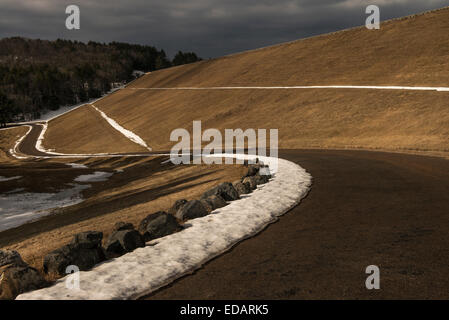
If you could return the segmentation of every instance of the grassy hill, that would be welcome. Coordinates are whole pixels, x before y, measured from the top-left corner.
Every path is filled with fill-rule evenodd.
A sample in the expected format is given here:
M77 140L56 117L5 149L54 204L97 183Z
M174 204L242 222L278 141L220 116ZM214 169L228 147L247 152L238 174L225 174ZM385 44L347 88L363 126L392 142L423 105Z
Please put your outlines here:
M419 15L383 22L380 30L370 30L360 27L215 59L153 72L132 83L127 89L121 90L96 103L98 107L126 128L141 136L153 150L168 150L172 144L169 140L170 132L176 128L191 129L193 120L202 120L204 128L279 128L279 147L285 148L321 147L326 148L376 148L392 150L418 150L449 151L449 92L416 92L350 89L267 90L175 91L132 90L132 88L169 87L333 85L397 85L420 86L449 86L449 7L438 10ZM68 141L58 141L58 136L77 135L81 139L95 134L95 126L81 132L62 126L56 128L61 119L50 121L49 139L45 143L46 147L59 149L63 147L75 151L80 146ZM83 121L76 111L70 114L74 121ZM106 137L100 135L98 144Z

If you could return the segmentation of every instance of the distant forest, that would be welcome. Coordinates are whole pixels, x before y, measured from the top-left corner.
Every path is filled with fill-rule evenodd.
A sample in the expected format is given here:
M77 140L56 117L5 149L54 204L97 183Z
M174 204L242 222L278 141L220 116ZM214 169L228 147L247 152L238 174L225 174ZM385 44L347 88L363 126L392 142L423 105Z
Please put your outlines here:
M114 87L134 79L136 70L146 72L166 68L171 66L195 62L201 60L194 52L178 52L171 62L163 50L159 50L154 47L116 42L112 42L108 44L93 42L86 43L68 40L47 41L39 39L35 40L15 37L0 39L0 126L10 122L36 119L43 113L49 110L56 110L62 106L85 102L93 98L97 98Z

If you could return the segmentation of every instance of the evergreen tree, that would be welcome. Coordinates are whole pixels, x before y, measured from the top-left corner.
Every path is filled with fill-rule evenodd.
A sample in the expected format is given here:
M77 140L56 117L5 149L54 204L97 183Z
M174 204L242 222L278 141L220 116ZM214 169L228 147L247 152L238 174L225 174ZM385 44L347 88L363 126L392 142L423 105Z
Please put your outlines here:
M14 119L20 120L37 117L48 110L56 110L61 106L84 102L92 98L97 98L111 89L113 84L126 82L133 79L133 70L139 70L145 72L166 68L175 65L194 62L200 60L195 53L191 52L184 53L179 51L172 63L168 58L164 50L159 50L151 46L146 46L115 42L107 44L90 41L86 43L75 41L59 39L55 41L39 40L34 40L17 37L0 39L0 87L1 93L0 120L3 124Z

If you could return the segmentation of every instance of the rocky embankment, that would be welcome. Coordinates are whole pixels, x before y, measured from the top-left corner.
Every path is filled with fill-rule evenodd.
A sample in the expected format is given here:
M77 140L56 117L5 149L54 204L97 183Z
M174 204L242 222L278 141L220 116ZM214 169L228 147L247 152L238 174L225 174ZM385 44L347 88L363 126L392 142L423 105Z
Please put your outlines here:
M260 184L267 183L271 177L269 173L269 168L261 163L248 165L248 171L241 179L232 183L224 182L205 192L199 199L190 200L182 199L178 200L166 211L161 211L150 214L140 222L137 228L130 223L120 222L115 224L113 231L107 239L103 239L103 232L89 231L75 234L71 242L57 249L45 256L43 263L43 273L58 278L62 277L74 270L86 271L91 269L98 263L121 256L138 248L143 247L152 240L166 236L176 232L183 232L185 221L206 216L216 209L226 206L228 202L240 199L241 195L250 193ZM0 299L13 299L22 293L42 288L51 285L39 271L31 267L22 260L18 252L10 250L0 250Z

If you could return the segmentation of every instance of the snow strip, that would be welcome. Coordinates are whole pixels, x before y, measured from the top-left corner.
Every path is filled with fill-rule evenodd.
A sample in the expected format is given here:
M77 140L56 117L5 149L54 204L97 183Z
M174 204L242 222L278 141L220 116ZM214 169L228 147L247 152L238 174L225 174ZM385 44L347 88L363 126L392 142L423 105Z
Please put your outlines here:
M45 149L43 146L43 142L45 133L48 127L48 123L46 122L42 124L40 124L42 127L42 129L36 143L35 147L38 151L51 154L57 154L55 153L54 153L50 150Z
M278 171L270 182L261 186L251 194L239 200L233 201L227 206L216 210L208 216L187 221L188 228L181 231L156 240L154 245L136 249L132 252L115 259L107 261L88 271L79 273L80 283L80 289L67 289L65 283L71 276L59 280L53 286L20 295L16 298L21 300L34 299L134 299L150 293L199 268L206 262L228 250L237 243L262 231L265 227L298 203L307 193L311 184L311 176L304 169L292 162L282 159L275 159L267 157L258 157L267 165L274 161L278 161ZM248 155L235 155L226 154L217 156L224 156L242 159L249 159Z
M80 182L96 182L107 181L109 177L113 175L113 173L97 171L95 171L95 172L91 174L81 175L74 179L76 180L73 181Z
M74 163L66 163L66 165L70 166L75 169L84 169L89 167L84 164Z
M19 179L22 177L20 176L8 177L0 176L0 182L4 182L14 180Z
M0 131L4 131L12 129L18 127L16 126L10 126L12 127L0 128Z
M48 127L48 122L45 122L37 124L42 126L42 129L36 142L35 148L39 151L51 155L60 156L65 154L55 152L53 150L47 149L43 146L44 137ZM38 157L32 156L35 158L37 158Z
M46 149L43 145L43 143L48 126L48 122L45 122L37 124L42 126L42 129L36 142L35 148L39 151L47 154L56 156L60 156L67 155L62 153L56 152L52 149ZM33 158L38 158L40 157L33 156ZM101 155L108 155L106 154L98 154Z
M104 119L115 129L121 133L126 137L133 142L142 146L150 151L152 150L145 142L144 140L134 133L124 128L120 125L114 120L108 117L104 112L99 109L93 104L91 104L92 107L99 112Z
M45 148L42 143L44 139L44 136L48 126L48 123L44 123L40 124L37 124L42 126L42 130L36 142L35 148L39 151L48 154L48 156L34 156L20 157L21 159L26 158L42 158L40 159L54 158L51 156L56 156L59 158L79 158L102 157L119 157L126 156L130 157L137 156L148 156L148 154L123 154L105 153L83 154L69 154L56 152ZM18 144L22 141L20 140L17 144ZM13 156L17 157L16 155ZM31 131L31 125L30 128Z
M141 90L237 90L244 89L259 90L282 89L365 89L388 90L402 90L425 91L449 91L449 87L424 87L402 86L364 86L342 85L317 85L312 86L236 86L214 87L154 87L150 88L136 87L128 87L124 89Z
M27 156L20 156L17 151L17 148L18 146L23 140L31 131L32 130L32 126L28 125L25 125L28 127L28 131L20 138L17 140L13 148L12 147L9 151L12 156L18 159L25 159L29 157Z

